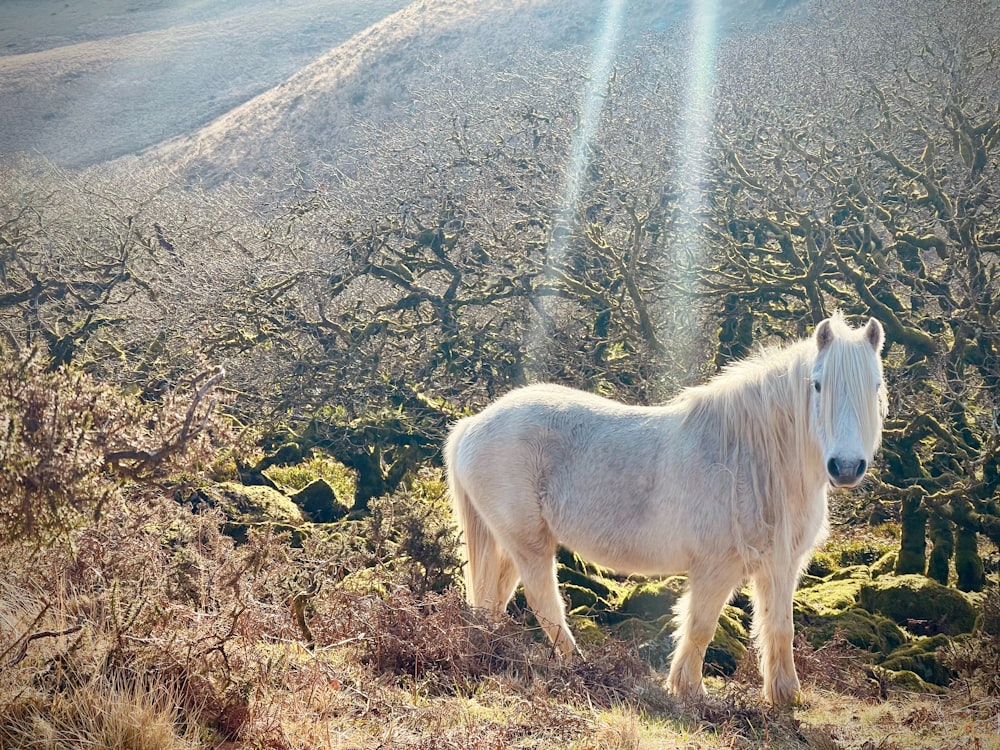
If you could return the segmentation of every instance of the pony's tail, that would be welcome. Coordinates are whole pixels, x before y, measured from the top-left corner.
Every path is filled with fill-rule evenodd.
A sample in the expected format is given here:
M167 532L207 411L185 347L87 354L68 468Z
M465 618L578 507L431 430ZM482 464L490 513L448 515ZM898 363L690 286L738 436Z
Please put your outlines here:
M460 420L452 429L446 442L444 454L448 485L452 500L454 514L461 534L460 551L464 558L464 569L466 600L473 607L498 606L495 602L488 601L486 577L495 573L491 569L495 564L497 546L492 534L473 504L469 494L459 478L457 470L457 455L462 438L468 426L467 420Z

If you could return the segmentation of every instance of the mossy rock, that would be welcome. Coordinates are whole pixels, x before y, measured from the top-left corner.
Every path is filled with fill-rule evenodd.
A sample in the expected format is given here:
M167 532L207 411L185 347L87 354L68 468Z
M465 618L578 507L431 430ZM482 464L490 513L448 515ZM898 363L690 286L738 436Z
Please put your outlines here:
M742 611L732 606L727 606L720 616L715 635L706 652L705 662L710 667L723 674L729 675L735 671L740 661L747 655L749 639L747 631L742 622Z
M605 600L610 600L612 596L612 590L608 585L593 576L562 563L557 566L557 576L560 583L571 585L591 591L595 597Z
M223 482L198 489L186 499L195 509L201 506L216 508L222 512L228 521L236 523L274 522L288 524L301 524L304 519L301 509L288 497L280 491L264 485L245 485L235 482Z
M825 578L826 581L855 580L861 580L866 581L872 578L870 566L862 564L858 564L841 568L834 571Z
M806 575L816 579L821 579L836 571L838 565L831 554L824 552L816 552L813 555L806 569Z
M874 579L885 575L889 575L894 573L898 558L898 553L894 551L885 554L871 565L871 577Z
M671 615L666 615L655 620L647 620L640 618L625 618L612 627L612 632L619 638L629 643L638 645L662 637L671 638L674 628L674 624Z
M599 613L606 613L612 609L611 605L604 599L600 598L592 589L570 584L562 584L560 588L567 603L568 610L581 614L591 615Z
M682 595L686 580L682 577L672 577L666 579L641 582L634 586L623 599L619 609L621 614L630 617L636 617L648 620L654 620L673 613L675 605Z
M352 508L341 502L331 484L325 479L321 477L312 481L303 488L289 497L293 503L309 516L311 520L317 523L332 523L343 519Z
M798 589L805 589L823 583L824 579L821 577L814 576L807 573L801 576L797 586Z
M606 641L608 637L607 635L592 618L583 616L575 616L571 615L568 619L568 623L579 646L585 648L588 646L600 645Z
M869 611L881 613L908 629L950 635L971 632L976 622L976 610L966 595L954 589L947 587L918 574L902 575L884 575L862 586L858 599L861 606Z
M883 668L884 677L889 687L896 690L913 693L943 694L947 692L944 687L927 682L914 672L907 670L887 670Z
M620 639L635 646L640 657L655 669L668 669L674 650L674 639L675 623L672 615L665 615L655 620L646 620L638 618L631 618L624 620L614 627L613 632Z
M941 686L948 686L955 674L944 665L938 657L937 652L949 644L951 640L943 634L915 640L894 651L878 665L884 669L896 672L901 671L909 671L915 673L922 681Z
M891 620L881 615L872 613L858 607L854 607L845 611L824 614L800 612L797 621L798 627L813 648L818 648L832 639L838 634L849 643L859 648L884 655L888 654L906 642L907 636L899 626Z
M841 546L834 556L840 566L872 565L886 553L886 544L866 539L850 540Z
M851 609L856 605L862 587L871 582L864 565L836 572L825 578L820 582L806 588L801 588L795 593L794 600L795 608L824 615L828 615Z
M743 586L736 590L730 600L729 604L743 611L744 615L744 619L748 618L752 612L752 606L751 589L747 586Z

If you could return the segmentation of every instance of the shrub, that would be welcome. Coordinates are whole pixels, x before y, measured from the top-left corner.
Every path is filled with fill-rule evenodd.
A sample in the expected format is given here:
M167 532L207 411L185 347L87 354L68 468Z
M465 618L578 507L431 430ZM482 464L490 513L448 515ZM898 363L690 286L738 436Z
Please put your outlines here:
M388 567L397 572L403 584L419 595L429 592L441 592L460 580L463 562L459 554L458 534L451 516L447 488L439 470L423 469L408 487L370 503L369 536L377 557Z
M956 671L972 688L993 696L1000 696L1000 585L993 585L985 591L981 606L981 614L977 622L977 627L971 636L965 639L956 639L943 655L943 659L947 667Z
M0 539L41 538L67 531L86 510L98 513L125 478L153 480L172 472L196 470L212 453L213 439L228 432L217 416L209 395L222 376L221 370L203 373L165 395L157 405L123 394L116 387L100 383L82 371L68 366L48 371L44 358L36 352L25 357L0 359Z

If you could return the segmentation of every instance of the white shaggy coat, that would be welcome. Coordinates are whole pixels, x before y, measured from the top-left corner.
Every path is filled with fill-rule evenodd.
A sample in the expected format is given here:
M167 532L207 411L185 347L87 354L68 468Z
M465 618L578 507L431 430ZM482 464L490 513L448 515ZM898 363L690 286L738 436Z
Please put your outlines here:
M792 595L811 550L825 537L828 485L853 486L860 482L880 442L886 400L880 357L884 329L872 318L863 329L851 329L839 314L822 321L811 338L780 348L768 349L731 367L706 384L688 389L663 406L630 406L557 385L535 385L516 390L455 425L444 448L448 480L467 555L467 598L472 605L502 611L521 581L529 604L555 645L567 655L577 650L557 587L554 553L560 544L601 565L622 572L662 575L687 572L689 587L677 610L679 625L669 679L670 688L682 696L702 692L703 659L722 608L738 585L748 578L754 582L754 636L761 659L765 698L780 705L796 701L799 685L792 657Z

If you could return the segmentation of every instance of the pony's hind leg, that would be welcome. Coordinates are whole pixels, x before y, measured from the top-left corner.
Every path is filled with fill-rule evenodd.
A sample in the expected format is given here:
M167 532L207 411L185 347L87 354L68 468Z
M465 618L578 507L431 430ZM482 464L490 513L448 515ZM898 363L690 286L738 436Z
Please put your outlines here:
M518 582L518 573L509 554L491 536L478 546L475 565L470 567L471 576L468 584L471 590L470 602L473 606L483 608L498 613L503 611L512 597Z
M688 590L677 605L677 618L679 626L675 635L675 647L667 684L674 694L684 697L691 697L704 693L703 674L704 655L715 634L722 609L731 596L737 582L728 577L720 578L716 575L698 575L691 573Z
M492 590L488 595L494 610L500 612L504 610L512 597L519 581L518 572L510 556L504 551L497 548L493 575L491 581L493 585Z
M566 656L577 653L576 643L566 621L563 601L559 593L555 559L555 544L546 552L515 555L515 561L524 589L528 604L538 621L556 649Z

